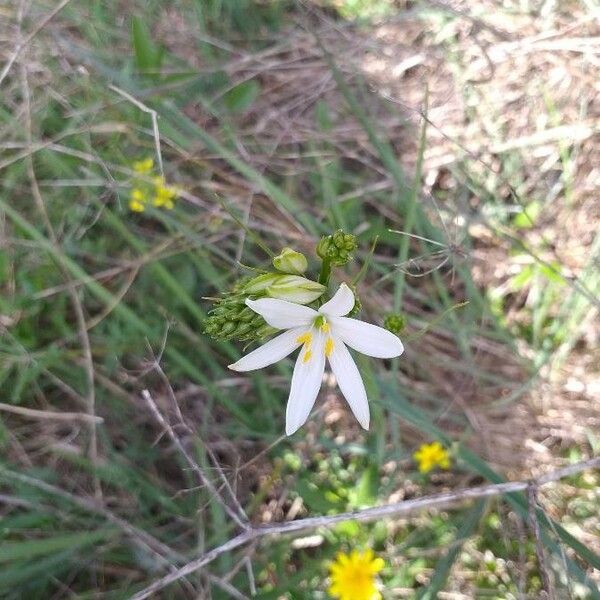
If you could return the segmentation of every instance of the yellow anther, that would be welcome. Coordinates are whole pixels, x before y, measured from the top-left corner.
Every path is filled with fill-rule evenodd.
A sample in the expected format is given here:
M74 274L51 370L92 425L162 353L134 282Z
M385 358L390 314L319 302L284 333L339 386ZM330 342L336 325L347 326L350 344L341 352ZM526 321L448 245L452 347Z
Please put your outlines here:
M333 351L334 345L333 339L332 337L328 337L325 344L325 353L327 357L330 357Z
M305 364L309 362L311 358L312 354L313 353L309 350L306 350L306 351L303 356L303 363Z
M297 337L296 342L300 344L305 344L309 347L312 341L312 334L309 332L305 332L305 333Z
M330 331L330 325L326 322L321 325L321 331L325 333L329 333Z

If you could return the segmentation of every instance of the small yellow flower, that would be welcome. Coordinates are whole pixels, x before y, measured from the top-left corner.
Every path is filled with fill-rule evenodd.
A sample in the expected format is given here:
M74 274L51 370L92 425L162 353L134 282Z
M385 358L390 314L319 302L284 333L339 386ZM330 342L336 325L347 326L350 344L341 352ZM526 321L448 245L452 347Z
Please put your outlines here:
M438 442L434 442L430 444L424 444L414 453L413 457L417 461L420 473L427 473L437 466L443 469L450 469L450 459L448 451Z
M133 170L137 173L141 175L145 175L150 173L154 166L154 162L152 158L148 158L146 159L133 162Z
M154 206L159 207L164 207L169 210L174 207L173 200L177 195L177 189L171 186L166 185L164 177L158 176L154 178L155 194L153 202Z
M331 584L328 591L331 596L340 600L381 600L382 597L376 586L376 574L384 568L384 561L380 558L375 558L373 551L369 549L363 552L353 550L350 554L338 553L336 561L331 564L330 569Z
M132 190L129 205L130 210L136 212L143 212L150 201L153 206L160 208L172 209L175 206L173 200L179 195L179 188L167 184L165 179L162 175L153 175L154 161L150 158L142 160L133 162L132 165L136 175L133 182L134 186Z
M138 188L134 188L132 191L130 200L129 205L130 210L134 212L142 212L146 209L144 205L147 201L147 198L142 190Z

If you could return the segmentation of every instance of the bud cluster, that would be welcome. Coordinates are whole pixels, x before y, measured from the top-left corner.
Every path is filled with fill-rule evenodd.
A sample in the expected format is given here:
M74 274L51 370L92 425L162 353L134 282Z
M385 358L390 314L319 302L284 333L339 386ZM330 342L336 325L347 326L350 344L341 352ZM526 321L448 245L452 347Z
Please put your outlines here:
M273 333L274 329L267 325L263 318L246 306L245 302L247 298L255 299L269 297L305 305L317 300L326 290L326 286L296 274L289 274L288 271L303 272L308 265L304 256L286 247L274 261L274 266L284 272L263 274L237 282L230 293L217 300L205 323L205 333L218 340L231 340L250 341L259 339Z
M354 235L345 233L341 230L338 230L330 235L322 237L317 246L317 255L322 259L327 261L334 266L342 266L348 263L353 257L353 253L357 247L357 242Z
M405 317L401 314L389 314L384 321L384 328L397 335L401 333L405 327L406 323Z
M205 332L214 339L221 340L229 340L234 339L242 341L249 341L265 337L275 330L267 325L263 318L244 304L244 297L236 296L230 296L219 300L207 319L205 323Z

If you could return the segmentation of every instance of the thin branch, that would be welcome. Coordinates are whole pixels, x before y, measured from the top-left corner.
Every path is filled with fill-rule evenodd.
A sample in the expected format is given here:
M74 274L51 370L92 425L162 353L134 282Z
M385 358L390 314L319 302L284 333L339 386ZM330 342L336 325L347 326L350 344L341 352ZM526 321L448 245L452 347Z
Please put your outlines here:
M226 512L233 520L237 525L246 530L249 528L248 523L243 521L238 513L229 506L225 501L210 479L205 474L198 464L194 461L173 429L163 416L151 396L148 390L142 390L142 396L146 402L157 421L163 428L191 468L198 476L201 483L206 487L209 492L223 507Z
M114 85L109 85L109 89L113 90L141 110L151 116L156 155L157 157L160 175L164 177L164 173L162 157L158 124L158 116L157 112L141 102L127 92Z
M26 37L19 41L4 67L0 73L0 84L1 84L21 52L38 33L72 0L63 0L60 4L53 9Z
M533 480L526 480L481 486L469 489L426 496L421 498L329 516L312 517L283 523L251 527L225 543L215 548L179 569L156 581L130 598L130 600L142 600L154 594L168 585L186 576L204 566L225 553L235 549L253 540L269 536L288 534L300 531L322 527L330 527L340 522L355 521L365 522L409 514L417 510L429 509L474 499L490 497L527 490L533 484L538 487L586 470L600 467L600 457L559 469Z
M224 487L234 507L241 519L245 522L248 518L243 508L222 469L221 466L210 445L205 442L198 433L193 431L191 427L186 422L180 409L178 401L170 382L160 363L160 358L155 357L151 347L150 350L154 357L154 367L167 388L178 420L178 425L185 429L188 433L199 441L213 464Z
M46 420L54 420L71 421L78 420L86 422L103 423L104 419L98 416L84 413L66 412L59 412L39 410L13 405L2 403L0 403L0 412L8 412L27 417Z

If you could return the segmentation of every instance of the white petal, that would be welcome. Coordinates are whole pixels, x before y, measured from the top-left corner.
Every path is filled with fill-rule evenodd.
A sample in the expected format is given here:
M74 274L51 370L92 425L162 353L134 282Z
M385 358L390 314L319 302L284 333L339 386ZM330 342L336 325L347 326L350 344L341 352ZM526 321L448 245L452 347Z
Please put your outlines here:
M291 435L301 427L307 419L314 404L320 388L323 376L325 364L324 337L321 332L314 332L311 347L312 356L308 362L304 362L305 348L302 349L295 364L286 412L286 435Z
M342 283L332 298L320 307L319 312L329 316L343 316L349 313L354 306L355 302L354 294L347 284Z
M255 312L261 315L269 325L278 329L288 329L294 327L299 327L308 326L318 313L314 310L308 307L282 300L269 298L254 300L247 299L245 303Z
M333 349L329 357L331 368L336 378L339 387L351 408L356 418L364 429L368 429L370 420L369 409L366 391L359 371L353 359L345 345L337 336L334 340Z
M228 368L235 371L250 371L262 368L279 361L287 356L301 344L296 339L304 332L304 328L295 328L287 331L268 341L258 348L243 357L235 363L228 366Z
M403 344L397 336L386 329L354 319L345 317L336 317L331 319L332 330L336 336L338 336L350 347L366 355L379 358L391 358L399 356L403 353L404 349Z

